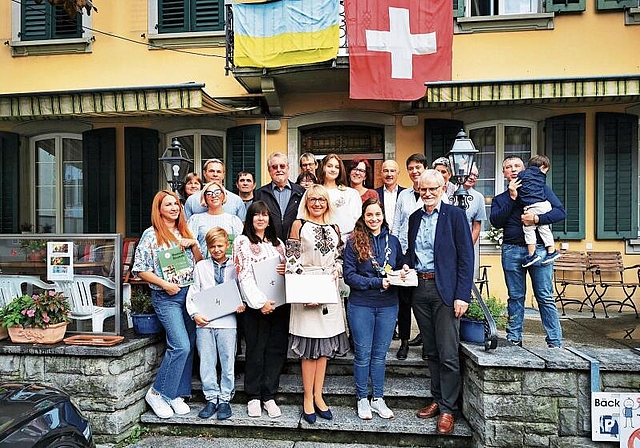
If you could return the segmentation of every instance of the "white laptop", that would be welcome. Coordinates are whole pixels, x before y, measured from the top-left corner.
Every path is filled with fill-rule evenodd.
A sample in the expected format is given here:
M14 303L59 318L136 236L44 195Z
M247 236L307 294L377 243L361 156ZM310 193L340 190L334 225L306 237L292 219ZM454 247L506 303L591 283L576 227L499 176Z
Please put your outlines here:
M227 281L223 283L203 290L194 295L192 299L197 308L199 314L206 316L210 321L236 312L237 308L242 305L242 302L236 281Z
M338 303L339 299L339 294L337 284L332 274L313 275L285 274L286 298L287 303Z
M279 257L275 257L253 264L254 275L258 288L263 292L268 300L275 301L275 307L285 304L285 287L284 276L277 273L276 268L282 262Z

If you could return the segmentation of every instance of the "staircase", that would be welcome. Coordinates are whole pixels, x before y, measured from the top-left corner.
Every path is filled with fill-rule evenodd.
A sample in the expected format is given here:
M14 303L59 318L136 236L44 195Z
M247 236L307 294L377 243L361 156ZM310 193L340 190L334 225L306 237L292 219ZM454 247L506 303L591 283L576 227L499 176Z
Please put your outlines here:
M334 417L330 422L319 418L312 426L301 418L302 406L302 387L300 375L300 361L290 356L284 368L280 381L280 391L276 400L282 411L282 416L274 419L269 418L264 410L261 418L249 418L246 411L246 397L243 392L244 384L244 355L238 356L236 367L236 394L231 404L233 415L229 420L218 421L215 417L205 420L198 418L197 414L205 404L199 380L193 382L194 397L189 404L192 410L189 414L168 419L158 419L150 409L141 416L141 422L155 431L175 435L208 435L218 437L232 437L340 443L348 444L355 443L370 445L440 447L472 447L472 431L464 418L457 418L454 434L443 436L436 432L436 418L425 420L415 417L416 410L427 405L430 396L427 364L421 358L421 349L412 347L407 360L399 361L395 356L399 343L394 340L387 356L387 370L385 386L385 400L394 413L394 419L386 420L374 414L372 420L366 421L359 419L356 413L356 404L352 373L353 354L329 360L325 385L325 400L332 410Z

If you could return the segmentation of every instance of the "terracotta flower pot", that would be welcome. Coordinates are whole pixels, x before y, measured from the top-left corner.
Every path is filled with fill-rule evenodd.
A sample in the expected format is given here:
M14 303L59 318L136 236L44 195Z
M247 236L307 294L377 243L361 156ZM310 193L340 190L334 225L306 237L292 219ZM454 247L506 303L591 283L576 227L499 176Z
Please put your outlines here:
M26 257L28 262L29 261L34 262L38 262L42 260L42 256L40 253L36 252L30 252L32 253L28 253Z
M20 326L14 326L8 328L9 337L13 343L27 343L54 344L60 342L64 337L68 323L63 321L62 323L50 325L45 328L32 327L24 328Z
M1 325L0 326L0 340L3 340L7 338L8 336L8 332L7 328Z

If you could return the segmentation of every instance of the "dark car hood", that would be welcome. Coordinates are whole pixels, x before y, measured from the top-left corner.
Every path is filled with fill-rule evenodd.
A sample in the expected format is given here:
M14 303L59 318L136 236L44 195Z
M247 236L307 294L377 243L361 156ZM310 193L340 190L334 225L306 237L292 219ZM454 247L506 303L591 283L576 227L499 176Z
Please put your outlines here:
M41 385L20 383L4 383L0 385L0 440L3 434L10 433L12 428L27 420L52 408L57 404L66 400L60 391L56 389Z

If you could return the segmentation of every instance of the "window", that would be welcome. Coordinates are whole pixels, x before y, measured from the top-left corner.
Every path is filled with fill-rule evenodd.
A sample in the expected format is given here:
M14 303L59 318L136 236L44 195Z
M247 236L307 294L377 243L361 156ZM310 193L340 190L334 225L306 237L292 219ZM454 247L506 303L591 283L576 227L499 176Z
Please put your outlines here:
M70 17L64 10L62 6L54 6L45 0L39 4L34 0L24 0L12 2L12 38L9 44L12 48L12 56L17 56L87 52L91 52L91 33L84 28L91 26L91 17L85 14L78 13L75 17Z
M150 2L150 32L162 34L167 33L180 33L214 31L222 31L224 28L224 0L157 0Z
M502 173L502 161L507 156L518 156L526 163L531 156L533 148L537 147L535 141L536 131L534 122L515 122L483 123L469 126L469 135L479 152L474 157L479 170L479 176L475 188L485 196L487 217L489 217L491 201L494 196L506 190L508 184ZM488 220L483 223L483 230L487 230L491 226Z
M38 231L49 232L83 233L83 153L81 137L67 134L42 136L35 138L31 141L33 158L35 164L33 176L35 187L34 197L35 211L35 226Z
M202 168L205 161L212 158L217 158L225 162L227 161L225 155L224 147L225 143L224 133L212 131L182 131L167 136L167 146L169 146L173 138L177 138L194 163L193 171L198 173L202 178ZM228 171L226 183L229 187L234 184L229 182Z
M468 16L488 16L514 14L525 14L536 13L540 11L539 0L465 0L466 3L465 8L468 12Z

